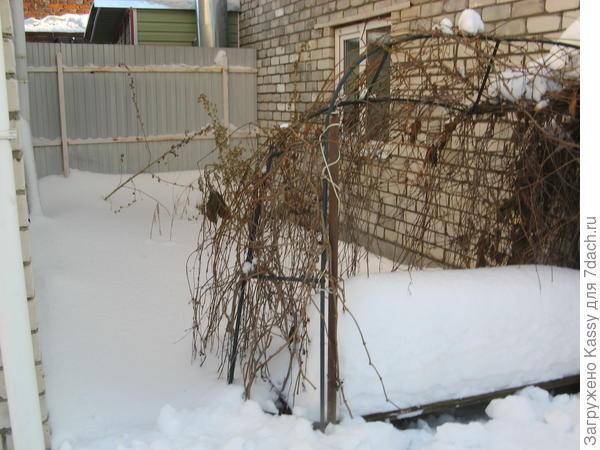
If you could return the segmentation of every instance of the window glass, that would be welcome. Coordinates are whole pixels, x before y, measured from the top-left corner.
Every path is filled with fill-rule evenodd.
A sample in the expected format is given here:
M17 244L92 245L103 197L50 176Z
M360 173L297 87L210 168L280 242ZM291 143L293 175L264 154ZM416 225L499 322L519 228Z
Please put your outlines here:
M360 55L360 41L358 37L343 40L343 73L347 72ZM350 101L358 100L359 96L358 87L358 79L360 71L358 64L352 71L343 87L343 91L345 100ZM346 127L354 127L359 123L360 115L360 104L344 106L343 111L343 125Z
M344 74L349 69L354 61L359 57L360 53L360 42L358 37L354 38L344 40L344 52L343 56ZM353 69L352 74L344 87L344 93L354 93L356 83L359 72L359 68L358 66Z
M390 27L383 27L381 28L367 30L367 61L366 65L367 85L367 96L375 100L389 98L390 94L390 59L388 53L384 51L380 51L370 52L377 47L383 48L383 46L389 39ZM366 130L369 140L389 141L389 102L371 102L367 104L366 121Z

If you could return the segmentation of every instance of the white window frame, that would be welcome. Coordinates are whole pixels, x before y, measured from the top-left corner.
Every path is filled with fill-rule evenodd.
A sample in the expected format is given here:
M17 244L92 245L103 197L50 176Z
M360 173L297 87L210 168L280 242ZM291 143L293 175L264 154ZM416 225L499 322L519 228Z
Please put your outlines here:
M368 30L386 27L391 27L391 21L388 19L381 19L358 23L338 28L335 29L335 55L336 81L339 81L344 72L343 56L344 48L344 41L355 38L359 38L359 54L363 55L367 48L366 35ZM366 59L360 62L359 71L364 71L366 67Z

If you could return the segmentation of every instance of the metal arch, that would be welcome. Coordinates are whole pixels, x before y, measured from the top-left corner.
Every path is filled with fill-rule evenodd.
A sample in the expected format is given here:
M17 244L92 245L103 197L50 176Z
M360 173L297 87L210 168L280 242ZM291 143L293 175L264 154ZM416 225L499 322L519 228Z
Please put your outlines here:
M389 51L379 46L366 52L354 61L344 74L338 83L327 107L321 109L312 114L309 118L313 118L325 113L324 126L325 130L330 122L330 116L336 108L343 105L341 102L337 103L341 90L356 67L358 67L366 58L375 54L375 53L384 51L389 54ZM561 46L580 50L579 45L544 39L522 38L500 38L483 35L472 36L471 39L494 42L496 50L501 43L505 42L509 43L513 42L532 43L536 43ZM404 37L387 43L384 47L391 48L407 42L418 40L425 40L439 36L435 34L429 33ZM449 105L416 99L408 99L390 98L389 101L406 101L418 103L430 104L455 109L459 108ZM343 104L353 104L348 101ZM467 111L463 107L459 110ZM363 99L361 102L367 101Z
M325 161L326 166L330 164L328 139L331 116L336 108L344 105L337 102L342 89L356 68L367 58L380 52L386 53L375 73L373 83L377 80L383 64L390 53L388 49L406 42L429 39L437 35L431 34L420 35L410 36L392 42L385 46L378 46L366 52L354 61L345 72L337 85L326 109L318 111L309 118L315 117L324 112L325 116L323 123L324 132L323 136ZM475 111L490 74L493 60L496 55L501 42L533 42L567 46L568 47L579 48L579 46L546 40L538 40L522 38L493 38L486 36L478 36L477 39L495 42L494 50L488 62L485 74L478 92L477 100L467 109L416 99L412 100L417 103L426 103L439 105L464 112ZM320 426L323 430L326 424L325 417L325 298L325 277L320 278L320 308L321 312L320 325ZM322 181L322 213L325 229L329 228L328 213L329 182L325 177ZM321 274L325 273L327 266L327 252L323 251L321 255ZM345 102L349 104L355 103L369 102L368 96L370 92L370 85L365 98L356 102ZM411 99L399 99L389 98L389 101L411 101Z
M357 101L338 101L342 89L355 69L367 58L380 52L385 52L389 56L389 49L407 42L430 39L439 35L430 33L425 34L409 36L386 43L385 47L378 46L364 53L353 62L338 82L327 106L312 113L307 119L313 119L325 113L323 124L324 132L323 136L325 159L325 163L329 164L328 128L331 122L331 116L337 108L348 105L372 102L401 102L418 103L444 107L458 112L471 113L477 113L475 107L480 99L491 70L493 60L501 42L525 42L538 43L580 49L579 45L543 39L519 38L499 38L482 35L471 37L478 40L495 42L495 46L482 81L476 102L468 108L460 107L430 100L391 97L378 99L365 98ZM325 425L325 350L325 279L322 275L319 280L311 280L319 283L321 316L320 325L320 427L324 429ZM235 330L229 368L228 379L229 384L233 383L237 354L237 350L245 290L247 279L241 283L240 295L237 306ZM254 212L253 224L251 224L247 260L253 255L252 245L261 217L261 206L260 202ZM324 178L322 194L322 212L325 228L328 228L328 180ZM283 154L286 150L274 150L269 156L267 164L267 173L271 168L273 160ZM304 282L309 281L298 277L280 277L276 276L264 278L290 282ZM321 256L321 271L323 275L327 268L327 254L325 250ZM373 82L376 81L381 71L382 63L376 72Z

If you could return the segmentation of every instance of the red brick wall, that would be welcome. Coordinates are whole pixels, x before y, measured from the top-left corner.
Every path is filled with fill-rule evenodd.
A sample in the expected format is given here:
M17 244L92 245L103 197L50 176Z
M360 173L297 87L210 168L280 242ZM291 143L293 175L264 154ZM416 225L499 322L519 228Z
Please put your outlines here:
M23 0L24 10L25 19L30 17L39 18L51 15L62 15L67 13L78 14L85 14L89 12L93 0Z

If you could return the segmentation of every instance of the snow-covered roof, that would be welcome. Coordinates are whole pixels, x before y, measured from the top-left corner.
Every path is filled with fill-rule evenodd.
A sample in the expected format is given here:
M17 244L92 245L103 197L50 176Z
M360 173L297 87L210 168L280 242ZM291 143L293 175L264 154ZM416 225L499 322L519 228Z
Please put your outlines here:
M87 25L89 14L65 14L60 16L52 15L40 19L32 18L25 19L24 23L25 31L28 32L41 32L74 33L84 33Z

